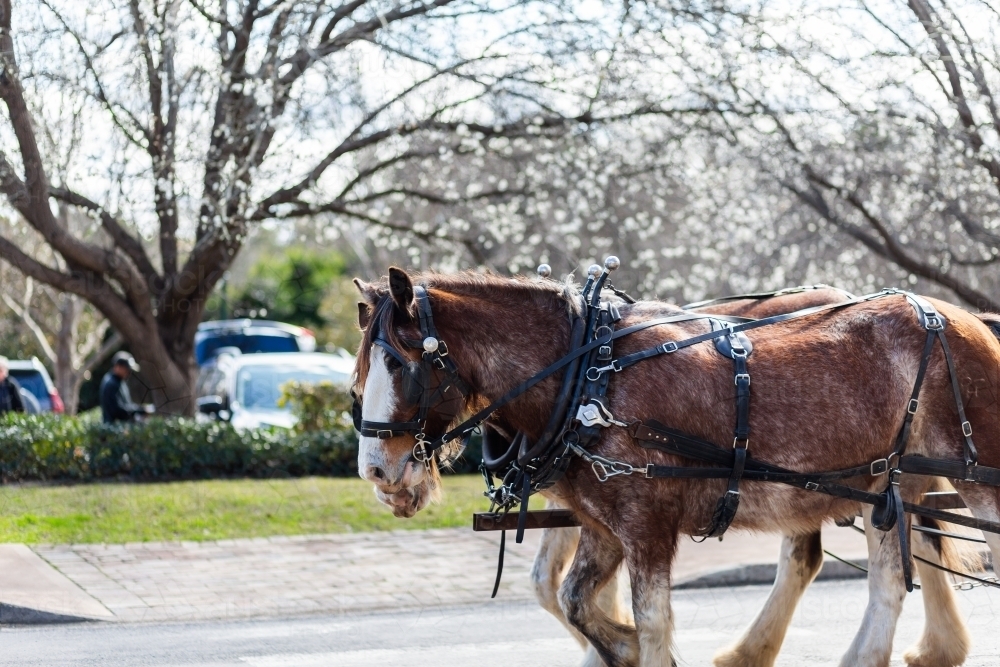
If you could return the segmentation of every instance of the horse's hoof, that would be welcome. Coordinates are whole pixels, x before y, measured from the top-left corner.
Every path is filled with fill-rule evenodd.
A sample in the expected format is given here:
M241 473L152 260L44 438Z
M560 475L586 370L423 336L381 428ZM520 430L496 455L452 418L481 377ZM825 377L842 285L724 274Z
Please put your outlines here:
M920 644L907 650L903 655L903 659L907 667L958 667L964 663L968 652L968 644L958 641L931 648Z
M713 659L713 664L717 667L772 667L774 663L776 656L751 655L747 655L736 649L723 649L716 653Z
M591 646L589 646L580 667L607 667L595 649Z

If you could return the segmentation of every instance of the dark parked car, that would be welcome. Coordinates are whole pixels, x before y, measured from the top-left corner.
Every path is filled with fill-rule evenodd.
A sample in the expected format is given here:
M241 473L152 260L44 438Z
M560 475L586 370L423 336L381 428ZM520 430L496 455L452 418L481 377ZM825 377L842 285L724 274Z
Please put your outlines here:
M286 352L313 352L316 348L316 341L313 332L305 328L280 322L261 320L242 319L204 322L199 325L195 338L195 353L197 364L201 366L214 357L221 348L238 348L242 354Z
M29 360L9 360L9 373L20 385L23 389L29 392L37 402L38 410L42 412L51 412L59 414L64 413L64 404L49 375L43 364L36 357ZM32 411L26 404L26 412Z

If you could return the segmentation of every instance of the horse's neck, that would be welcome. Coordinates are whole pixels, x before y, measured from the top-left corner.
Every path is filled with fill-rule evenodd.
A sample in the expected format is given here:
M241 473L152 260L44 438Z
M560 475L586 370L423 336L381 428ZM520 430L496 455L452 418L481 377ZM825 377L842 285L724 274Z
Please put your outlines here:
M516 385L528 379L568 351L570 334L569 314L565 303L553 296L553 303L546 304L544 300L507 298L488 301L480 299L459 299L441 316L434 316L461 374L470 382L478 400L484 405L501 396ZM537 403L552 397L532 397L530 406L516 414L508 414L506 419L519 428L534 430L534 422L546 410Z

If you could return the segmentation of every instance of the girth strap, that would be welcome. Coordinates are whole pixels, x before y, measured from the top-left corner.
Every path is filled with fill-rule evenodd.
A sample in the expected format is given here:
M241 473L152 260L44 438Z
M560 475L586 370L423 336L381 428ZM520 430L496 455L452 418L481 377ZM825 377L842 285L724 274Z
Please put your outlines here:
M747 365L747 359L752 351L752 344L743 332L727 333L728 328L717 320L711 320L712 329L721 333L715 340L716 350L734 361L734 374L736 418L733 447L733 462L727 490L723 497L719 499L710 524L703 533L704 537L718 537L724 534L734 520L739 507L740 499L739 483L745 471L749 438L749 419L750 377Z

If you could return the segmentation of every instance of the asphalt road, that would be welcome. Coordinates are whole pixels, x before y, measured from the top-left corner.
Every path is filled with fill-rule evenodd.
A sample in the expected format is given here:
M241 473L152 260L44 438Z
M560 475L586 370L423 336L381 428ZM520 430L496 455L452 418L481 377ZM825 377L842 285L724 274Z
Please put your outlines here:
M568 667L576 665L582 653L557 622L534 605L496 600L472 607L350 616L176 624L96 624L37 627L7 627L0 630L0 665L57 667L61 666L254 667L352 667L418 665L441 667L472 667L492 663L502 656L505 667ZM866 582L856 580L812 585L798 611L778 664L786 667L836 665L861 620L866 599ZM735 636L766 598L766 586L677 591L674 598L678 644L682 664L708 666L713 652ZM959 593L975 641L968 667L996 667L1000 661L1000 589L980 589ZM908 598L897 637L894 665L901 664L899 654L917 638L923 621L922 601L917 593Z

